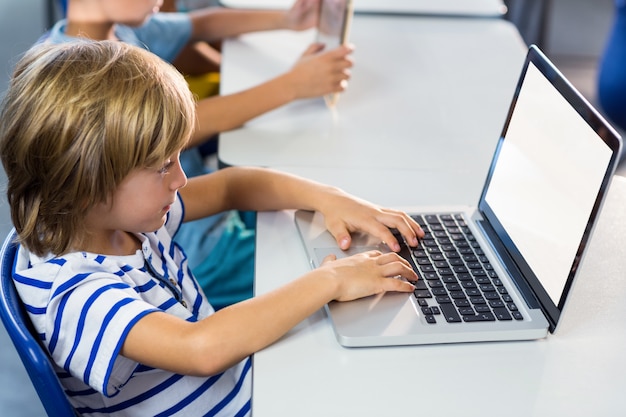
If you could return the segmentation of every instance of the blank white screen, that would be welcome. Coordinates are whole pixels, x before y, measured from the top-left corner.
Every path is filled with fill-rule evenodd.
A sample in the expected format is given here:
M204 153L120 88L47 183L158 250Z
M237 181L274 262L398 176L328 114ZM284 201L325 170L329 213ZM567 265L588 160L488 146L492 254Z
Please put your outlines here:
M530 62L526 76L501 149L497 165L493 172L489 189L484 197L524 258L546 290L554 303L558 304L612 154L611 150L536 67Z

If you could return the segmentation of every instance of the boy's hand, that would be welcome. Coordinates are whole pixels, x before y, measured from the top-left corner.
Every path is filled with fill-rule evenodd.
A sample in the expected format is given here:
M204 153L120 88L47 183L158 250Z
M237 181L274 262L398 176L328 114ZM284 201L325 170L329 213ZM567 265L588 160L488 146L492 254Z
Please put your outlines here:
M285 25L287 29L301 31L317 26L317 24L319 17L320 0L297 0L285 14Z
M302 56L286 75L290 81L289 82L290 87L293 88L295 99L318 97L328 94L341 92L345 90L350 76L350 68L354 65L350 55L354 49L352 45L343 45L331 50L321 52L324 48L323 44L316 43L309 46Z
M394 253L383 254L378 251L370 251L337 260L334 255L326 256L319 270L324 270L336 283L336 288L334 300L341 301L349 301L364 297L389 291L406 292L411 292L416 288L411 284L403 280L394 278L402 277L410 281L416 281L418 277L407 261Z
M348 195L337 195L336 198L329 198L325 209L320 210L324 215L326 227L335 238L339 247L343 250L349 249L351 242L351 232L365 232L380 239L387 244L389 248L395 252L400 251L400 244L390 229L397 229L409 245L414 247L418 245L418 240L424 237L424 233L420 226L407 214L402 211L378 207L365 201L356 199Z

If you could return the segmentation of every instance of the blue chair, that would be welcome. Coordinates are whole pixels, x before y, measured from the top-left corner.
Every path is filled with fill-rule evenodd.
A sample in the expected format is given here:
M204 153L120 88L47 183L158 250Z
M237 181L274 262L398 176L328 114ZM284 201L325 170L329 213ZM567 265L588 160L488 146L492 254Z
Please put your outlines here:
M67 0L59 0L58 2L60 6L63 16L65 16L67 12Z
M53 368L48 355L39 342L33 327L17 292L12 279L13 268L18 246L14 241L16 234L13 228L0 250L0 317L23 363L48 416L53 417L63 417L79 415L71 405Z
M45 4L46 8L47 23L48 29L52 27L60 17L65 17L67 13L67 0L47 0Z

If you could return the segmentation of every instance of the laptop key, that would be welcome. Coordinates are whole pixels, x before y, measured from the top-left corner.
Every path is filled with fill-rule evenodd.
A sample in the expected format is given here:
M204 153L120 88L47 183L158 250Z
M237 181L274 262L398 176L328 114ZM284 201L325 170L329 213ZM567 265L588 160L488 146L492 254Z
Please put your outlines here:
M468 289L473 288L477 288L477 287L476 283L472 280L468 280L466 281L462 281L462 284L463 288Z
M459 273L457 277L459 281L469 281L474 282L473 277L468 273Z
M451 284L456 283L458 282L455 277L454 275L442 275L441 280L447 284Z
M489 284L490 282L489 278L482 276L484 277L479 277L481 276L477 277L476 276L475 281L479 284Z
M447 296L436 296L435 299L437 303L441 305L450 303L453 301Z
M439 277L437 273L435 272L426 272L422 274L422 278L428 280L439 280Z
M479 303L479 305L475 305L474 308L475 309L477 313L486 313L491 311L489 307L485 304L480 305Z
M449 259L448 261L451 266L455 267L454 270L456 271L456 267L460 266L464 266L464 263L462 259L458 258L451 258L453 259ZM458 272L467 272L467 269L466 271L465 267L463 271L457 271Z
M495 292L486 292L482 295L488 300L500 300L500 296L497 292L493 291Z
M432 294L436 296L446 296L447 294L447 292L445 288L441 287L435 287L437 288L432 288Z
M424 317L427 323L432 324L436 324L436 320L434 316L432 315L424 315Z
M431 257L433 261L440 261L448 259L443 254L439 253L432 253L432 255Z
M476 313L472 307L464 307L458 309L459 313L464 316L469 315L475 315Z
M419 280L413 283L416 289L419 290L426 290L429 288L424 280Z
M478 297L470 297L470 300L472 304L484 304L486 303L485 299L481 296L476 296Z
M454 303L458 308L469 307L470 305L469 301L465 298L461 298L463 299L456 299L455 298Z
M495 316L491 313L482 313L472 316L463 316L463 320L467 322L474 322L491 321L495 321Z
M439 280L438 279L434 280L429 280L428 283L429 287L432 288L441 288L445 285Z
M465 299L466 297L465 293L466 292L458 290L460 291L450 291L450 297L453 299Z
M426 223L421 215L413 215L411 216L421 227L426 226Z
M419 265L432 265L432 264L429 258L425 256L419 256L421 257L416 257L416 263Z
M416 298L432 298L432 296L431 292L427 289L425 290L414 290L414 294Z
M426 214L422 217L429 223L439 223L439 220L436 214Z
M445 318L448 323L452 323L461 322L461 319L455 307L450 303L444 303L439 305L442 312L442 314Z
M498 307L500 308L494 308L493 310L493 314L494 312L496 318L501 321L505 321L512 320L512 318L507 309L503 307Z

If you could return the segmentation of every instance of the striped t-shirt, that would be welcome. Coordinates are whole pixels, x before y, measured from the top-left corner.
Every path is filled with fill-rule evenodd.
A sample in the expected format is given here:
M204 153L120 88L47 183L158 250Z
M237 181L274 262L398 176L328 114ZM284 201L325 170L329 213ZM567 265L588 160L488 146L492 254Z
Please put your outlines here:
M221 374L208 377L191 377L148 367L119 355L123 341L133 324L151 312L162 311L190 321L199 321L215 312L190 274L185 253L171 239L180 225L184 210L179 198L170 211L166 224L156 232L136 235L142 241L142 250L131 256L108 256L78 251L58 257L39 258L20 246L14 269L14 281L36 330L55 363L57 372L72 403L82 415L93 416L172 416L242 416L250 414L251 387L250 357Z

